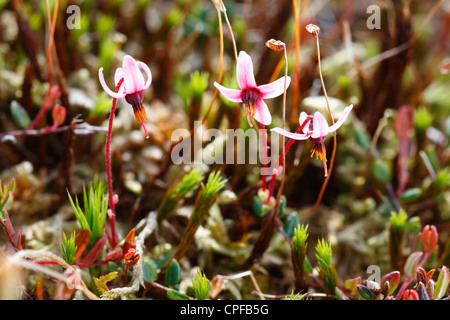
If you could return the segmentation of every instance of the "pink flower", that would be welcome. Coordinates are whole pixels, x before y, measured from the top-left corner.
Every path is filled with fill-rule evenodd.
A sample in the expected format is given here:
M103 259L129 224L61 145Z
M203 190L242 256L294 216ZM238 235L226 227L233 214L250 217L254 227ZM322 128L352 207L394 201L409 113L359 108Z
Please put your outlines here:
M104 90L112 97L118 99L123 98L132 105L136 120L142 124L146 135L148 137L147 130L144 123L147 119L145 110L142 104L144 96L143 91L149 88L152 80L151 71L147 65L140 61L136 61L133 57L126 55L123 60L122 64L122 68L118 68L115 73L115 84L118 85L119 81L123 79L123 84L117 92L112 91L107 85L104 79L103 72L103 68L99 68L99 80ZM144 84L144 78L141 73L140 68L147 74L147 80Z
M216 82L214 84L219 91L230 101L240 103L244 103L246 109L246 113L249 124L252 127L250 116L264 125L270 125L273 120L267 105L263 99L275 98L284 93L284 87L285 79L283 77L269 84L258 86L257 87L253 72L253 64L250 56L246 52L241 51L238 58L236 70L238 84L241 90L226 88ZM286 79L286 89L289 85L291 80L289 76Z
M345 108L339 120L331 126L328 126L327 120L325 118L320 112L316 112L311 122L303 128L303 133L293 133L278 127L271 129L273 131L292 139L299 140L304 140L309 139L314 144L311 150L311 157L315 156L323 162L325 174L327 177L326 152L324 142L328 134L337 130L343 123L354 106L352 105ZM299 119L300 127L309 116L305 112L301 112Z

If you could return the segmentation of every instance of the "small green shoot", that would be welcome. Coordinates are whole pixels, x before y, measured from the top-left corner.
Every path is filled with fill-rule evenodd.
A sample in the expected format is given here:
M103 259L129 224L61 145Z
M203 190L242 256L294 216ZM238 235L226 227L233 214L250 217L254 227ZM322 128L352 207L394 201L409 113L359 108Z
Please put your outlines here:
M201 182L204 178L203 174L200 170L196 169L192 169L189 173L185 175L177 185L169 189L166 193L161 203L158 208L158 222L160 222L170 213L180 200L184 198L187 194L195 190L199 187Z
M62 256L65 261L71 265L72 265L76 262L75 259L75 255L77 248L75 244L75 231L74 234L73 232L68 240L64 232L63 235L63 244L61 244L62 250Z
M105 229L105 221L107 216L108 202L108 197L106 193L106 184L102 181L94 180L87 188L83 187L84 212L81 208L77 197L74 201L68 192L69 199L76 217L82 229L88 229L91 233L91 237L89 241L88 250L104 235Z
M335 295L336 290L337 276L336 270L333 264L332 259L332 249L330 244L323 239L318 241L318 243L316 246L316 256L319 267L319 277L324 287L325 292L331 295Z
M209 299L209 292L211 289L211 285L204 273L198 272L196 278L192 279L192 283L194 290L195 298L198 300L205 300Z

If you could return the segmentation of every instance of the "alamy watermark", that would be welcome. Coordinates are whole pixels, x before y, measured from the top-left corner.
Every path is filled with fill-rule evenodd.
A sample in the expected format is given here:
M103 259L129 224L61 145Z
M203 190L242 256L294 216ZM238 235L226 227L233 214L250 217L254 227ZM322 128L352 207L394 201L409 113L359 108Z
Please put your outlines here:
M377 283L380 284L381 278L381 271L379 266L375 265L369 265L366 271L367 274L371 274L370 275L367 279L367 281L372 281Z
M371 5L367 7L366 13L370 15L366 21L366 24L367 28L371 30L376 29L381 29L381 20L380 22L381 16L381 10L379 6L375 5Z
M81 27L81 10L79 6L75 5L71 5L67 7L66 12L66 13L71 15L66 19L66 25L68 29L72 30L73 29L80 29Z

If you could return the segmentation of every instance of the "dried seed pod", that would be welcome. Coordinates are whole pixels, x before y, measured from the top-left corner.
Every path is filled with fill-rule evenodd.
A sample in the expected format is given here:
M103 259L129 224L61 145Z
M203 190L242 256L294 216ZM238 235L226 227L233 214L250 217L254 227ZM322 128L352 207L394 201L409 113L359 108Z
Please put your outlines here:
M285 43L278 40L272 39L271 39L266 42L266 46L270 49L277 52L283 51L285 47Z
M226 10L224 5L222 1L223 0L211 0L215 6L217 10L224 12Z
M310 33L315 37L317 37L320 31L320 28L317 26L313 24L309 24L306 26L306 30Z

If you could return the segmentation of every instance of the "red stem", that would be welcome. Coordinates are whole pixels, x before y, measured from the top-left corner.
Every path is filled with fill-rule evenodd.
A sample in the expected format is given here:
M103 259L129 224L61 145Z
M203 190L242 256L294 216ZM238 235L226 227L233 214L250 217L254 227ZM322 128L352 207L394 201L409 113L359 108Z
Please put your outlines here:
M273 194L273 190L276 176L276 174L273 174L270 183L269 191L270 189L269 196L267 202L268 202ZM312 117L307 117L307 119L302 123L300 127L296 132L296 134L298 134L302 132L304 128L312 119ZM285 156L292 145L296 140L294 139L290 139L286 145L285 148ZM278 164L277 168L278 167L282 161L283 156L282 153L279 157Z
M108 216L110 221L111 233L109 239L110 244L113 249L116 245L115 218L115 205L113 197L112 177L111 170L111 162L110 147L112 131L112 127L117 99L114 97L113 101L110 114L108 130L106 142L106 169L107 177L108 191L109 203L111 212ZM124 80L123 77L118 83L114 92L118 93L120 88Z
M263 169L262 186L262 190L264 191L266 190L267 178L267 167L268 163L267 160L268 156L267 145L266 132L264 124L260 123L260 130L262 141L263 162Z
M34 260L32 261L34 264L45 265L58 265L58 263L54 261L50 260Z

